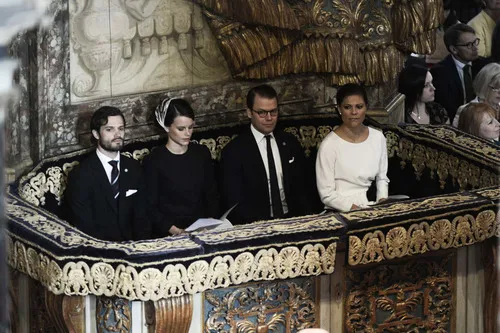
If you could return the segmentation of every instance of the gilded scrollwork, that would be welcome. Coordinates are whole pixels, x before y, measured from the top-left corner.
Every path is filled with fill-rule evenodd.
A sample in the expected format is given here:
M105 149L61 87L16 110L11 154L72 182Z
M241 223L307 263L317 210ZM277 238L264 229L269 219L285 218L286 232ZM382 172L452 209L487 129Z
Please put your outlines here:
M453 286L451 256L447 256L430 259L414 260L400 264L379 265L368 269L347 270L348 293L345 304L346 332L420 332L420 330L436 332L449 332L453 321Z
M205 8L204 12L219 42L221 49L229 63L233 76L250 79L265 79L287 74L311 72L326 74L328 83L343 84L350 82L363 81L370 85L380 84L394 79L402 66L407 51L422 53L430 53L435 45L434 31L439 27L441 15L441 4L437 1L412 0L410 6L398 1L382 0L363 0L359 1L345 0L304 0L275 2L266 0L261 2L243 15L234 8L248 8L249 0L231 1L230 5L227 0L195 0Z
M442 219L431 222L423 222L405 227L399 226L392 228L385 232L378 230L364 234L361 238L356 235L349 235L348 263L353 266L365 264L387 260L444 249L455 248L469 245L483 241L498 234L500 227L500 220L496 212L488 209L479 213L475 217L469 214L456 217L452 220Z
M209 289L222 288L251 281L284 279L333 273L336 253L336 242L327 246L307 244L301 247L290 246L280 249L263 249L254 254L250 252L243 252L234 257L227 255L216 256L210 260L199 259L186 266L179 264L163 264L162 269L124 264L113 266L105 262L88 263L77 257L73 258L69 257L62 264L37 249L31 247L20 241L7 237L8 249L8 262L11 267L37 280L51 292L57 295L63 294L71 296L78 295L114 296L130 300L146 301L198 293Z
M492 186L498 183L498 177L492 172L480 167L473 162L479 159L473 158L471 162L460 158L452 153L430 147L423 143L418 143L408 138L404 137L400 138L395 132L387 131L386 133L388 153L389 158L398 156L401 168L405 168L408 164L412 166L417 180L419 180L425 170L429 171L431 179L437 174L439 180L440 188L444 189L450 175L453 184L458 184L461 190L469 188L476 188ZM479 152L476 148L485 145L479 141L468 137L457 136L456 132L452 130L444 128L416 128L408 126L409 131L415 130L415 132L424 131L431 133L437 137L444 140L443 145L449 145L450 140L459 146L479 153L486 158L492 158L500 163L500 159L496 155L497 151L482 148Z
M62 195L66 187L66 176L61 167L49 167L45 172L34 173L27 176L29 181L21 185L19 191L22 198L31 203L37 206L41 206L45 205L45 194L50 193L54 195L59 204L62 198Z
M246 286L206 292L205 300L207 312L205 316L205 332L227 333L231 332L248 333L271 332L294 332L307 327L312 327L317 323L315 295L315 285L312 279L299 279L295 280L272 283L251 284Z

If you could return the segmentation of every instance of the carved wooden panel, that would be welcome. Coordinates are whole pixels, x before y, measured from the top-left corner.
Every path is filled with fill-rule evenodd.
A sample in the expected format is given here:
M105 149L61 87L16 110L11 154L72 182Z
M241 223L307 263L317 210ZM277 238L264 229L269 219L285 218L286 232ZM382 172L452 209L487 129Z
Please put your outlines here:
M53 332L67 333L65 332L74 333L85 332L84 305L84 298L81 296L76 296L56 295L45 289L45 304L51 321L55 327L56 331Z
M316 300L316 278L302 278L270 283L271 282L256 283L230 288L209 291L205 292L204 313L204 332L210 333L257 332L281 332L288 333L311 327L317 327L319 313Z
M431 257L362 268L358 269L347 269L346 276L347 294L345 304L345 332L410 332L414 333L427 332L453 332L455 289L453 275L453 254L436 257Z
M9 280L8 291L8 298L10 323L10 333L18 333L19 322L18 324L19 316L19 276L21 273L9 267L9 277L8 282Z
M114 332L123 333L131 333L131 322L132 318L131 313L131 301L125 299L113 297L114 298L102 297L96 297L96 315L97 329L98 333L110 333Z

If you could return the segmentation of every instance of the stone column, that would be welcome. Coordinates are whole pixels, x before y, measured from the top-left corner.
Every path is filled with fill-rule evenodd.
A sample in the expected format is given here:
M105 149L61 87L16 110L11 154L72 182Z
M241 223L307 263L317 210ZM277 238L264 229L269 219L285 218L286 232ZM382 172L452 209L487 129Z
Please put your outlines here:
M6 46L14 35L23 30L38 24L49 3L49 0L40 0L36 1L26 0L11 0L9 1L0 1L1 20L0 21L0 189L5 189L5 154L4 150L5 144L5 127L6 109L9 102L13 100L13 89L12 84L13 74L16 67L16 61L8 59ZM4 192L0 190L0 277L7 277L6 254L4 204ZM0 332L7 332L9 325L9 312L6 305L8 304L8 279L2 278L0 284Z

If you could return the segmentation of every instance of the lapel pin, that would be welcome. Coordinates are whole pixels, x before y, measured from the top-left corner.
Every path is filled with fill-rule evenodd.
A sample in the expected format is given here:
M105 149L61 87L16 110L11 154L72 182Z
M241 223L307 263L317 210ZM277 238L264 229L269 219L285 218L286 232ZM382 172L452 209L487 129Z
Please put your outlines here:
M128 169L124 169L124 172L128 172Z
M285 146L286 146L286 142L283 142L282 145Z

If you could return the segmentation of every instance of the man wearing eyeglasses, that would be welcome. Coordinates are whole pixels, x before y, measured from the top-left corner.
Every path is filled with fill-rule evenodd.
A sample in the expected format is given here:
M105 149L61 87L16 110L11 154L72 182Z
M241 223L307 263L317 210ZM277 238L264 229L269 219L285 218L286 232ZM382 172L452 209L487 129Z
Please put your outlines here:
M260 220L275 219L306 214L308 203L307 196L304 192L304 178L302 170L304 157L302 149L296 138L291 134L275 130L279 115L277 93L270 85L260 85L250 89L247 95L247 115L251 122L250 126L241 133L223 149L221 161L222 202L225 210L235 206L228 218L234 224L239 224Z
M469 26L462 23L458 23L448 28L445 32L444 39L445 44L450 54L443 60L432 68L431 71L434 79L433 83L436 89L435 94L435 101L444 107L448 113L449 119L453 119L459 106L467 103L476 97L472 86L473 74L472 66L478 58L478 47L480 40L476 37L474 29Z

